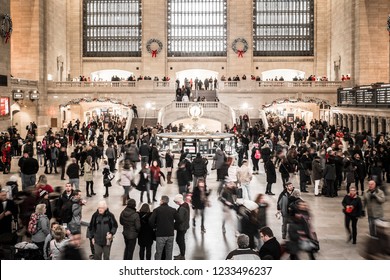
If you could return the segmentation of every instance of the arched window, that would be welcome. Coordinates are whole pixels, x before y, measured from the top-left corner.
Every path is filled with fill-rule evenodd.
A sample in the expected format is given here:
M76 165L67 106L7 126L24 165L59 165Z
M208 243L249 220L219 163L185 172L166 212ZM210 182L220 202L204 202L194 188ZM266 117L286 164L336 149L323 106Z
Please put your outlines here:
M254 17L253 21L254 27L254 56L314 56L314 0L254 0Z
M168 56L186 57L191 56L226 56L227 26L227 0L200 0L196 1L190 0L168 0Z
M87 57L136 57L141 56L141 25L142 21L141 12L141 0L83 0L83 55Z

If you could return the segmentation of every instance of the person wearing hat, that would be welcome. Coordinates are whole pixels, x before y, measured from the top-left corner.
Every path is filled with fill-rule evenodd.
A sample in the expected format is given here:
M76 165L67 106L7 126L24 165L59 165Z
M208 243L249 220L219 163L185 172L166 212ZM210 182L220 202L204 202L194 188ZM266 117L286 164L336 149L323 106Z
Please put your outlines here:
M49 220L51 219L53 215L52 213L51 204L49 198L49 193L45 190L41 189L39 192L37 199L37 204L45 204L46 206L46 214Z
M120 223L123 227L123 234L125 242L124 256L123 259L126 260L132 260L134 251L136 244L137 238L141 228L140 217L136 211L136 201L133 199L128 199L126 208L121 212L120 217Z
M176 242L178 245L180 250L180 254L174 257L175 260L185 260L185 249L186 251L185 236L186 232L189 228L190 210L189 206L187 202L184 202L183 195L181 194L177 194L174 199L174 201L179 207L177 210L177 215L178 219L175 222L174 226L177 232L176 237Z

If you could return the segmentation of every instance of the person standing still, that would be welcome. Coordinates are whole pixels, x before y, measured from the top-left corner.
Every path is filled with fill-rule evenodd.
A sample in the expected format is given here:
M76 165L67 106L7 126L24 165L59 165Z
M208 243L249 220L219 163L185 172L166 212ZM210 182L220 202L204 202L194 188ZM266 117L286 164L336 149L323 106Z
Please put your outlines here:
M156 229L156 247L155 260L161 260L163 250L165 250L165 254L166 260L171 260L172 258L174 238L174 222L178 219L176 210L168 205L169 201L169 196L162 195L160 202L160 206L155 209L152 214L149 220L150 226Z
M382 219L383 219L384 215L383 210L383 204L386 200L385 196L383 191L378 188L375 181L371 180L368 184L368 189L363 195L364 208L366 209L367 213L368 220L369 226L369 232L371 236L376 237L377 234L376 229L376 221Z

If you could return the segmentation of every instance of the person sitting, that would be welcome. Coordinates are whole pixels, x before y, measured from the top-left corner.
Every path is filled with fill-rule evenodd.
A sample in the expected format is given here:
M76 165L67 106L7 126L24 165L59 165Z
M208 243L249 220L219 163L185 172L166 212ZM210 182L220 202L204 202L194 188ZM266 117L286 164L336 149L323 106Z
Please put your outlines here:
M275 237L274 236L272 230L268 227L264 227L260 229L260 237L264 242L263 246L260 249L259 253L260 259L265 260L280 260L281 254L281 247L279 243Z
M249 246L249 238L246 234L242 234L237 237L237 242L238 248L232 251L227 255L226 260L258 260L260 259L256 251L252 250Z

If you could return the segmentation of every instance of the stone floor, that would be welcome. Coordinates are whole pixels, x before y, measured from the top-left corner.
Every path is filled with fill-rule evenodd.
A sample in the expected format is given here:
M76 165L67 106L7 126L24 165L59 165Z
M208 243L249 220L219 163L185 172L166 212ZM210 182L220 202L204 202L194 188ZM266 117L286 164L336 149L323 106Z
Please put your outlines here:
M340 191L337 198L315 197L313 193L313 187L309 186L309 193L303 193L303 199L308 202L312 212L314 225L320 242L321 249L317 255L317 259L330 260L357 260L362 259L358 252L359 243L367 236L368 230L367 218L360 219L358 223L358 231L357 246L346 242L346 235L342 210L341 201L345 191ZM211 207L206 209L205 220L206 233L201 233L200 226L200 217L198 217L197 227L189 229L186 236L187 252L185 258L195 260L223 260L231 250L236 248L235 236L236 226L235 216L233 212L231 218L227 223L225 235L221 229L223 217L221 204L217 199L218 182L216 182L216 171L210 171L207 181L208 187L212 190L211 197ZM282 191L281 179L278 173L278 179L272 190L276 195L266 197L269 204L267 216L268 223L278 240L281 241L281 221L275 217L278 194ZM95 173L95 191L97 195L87 199L87 205L83 207L83 221L89 222L92 214L96 211L98 201L103 200L104 188L102 184L101 169ZM106 200L110 209L115 215L118 220L121 212L124 208L121 201L122 187L116 184L116 179L113 179L114 185L110 189L110 196ZM260 174L256 175L250 184L252 199L259 193L264 193L266 184L263 165L261 163ZM123 256L124 242L122 234L122 226L120 226L115 237L111 252L111 259L120 260ZM171 200L170 205L176 208L178 206L173 203L173 198L179 191L174 177L174 184L169 185L165 184L159 188L157 196L159 197L164 194L169 196ZM49 183L53 186L63 186L65 181L61 181L58 174L48 175ZM86 255L90 255L89 240L85 238L86 227L82 227L83 241L82 245ZM137 201L137 207L140 208L139 193L135 188L131 193L131 197ZM385 217L389 219L390 209L389 202L385 202ZM295 186L299 186L298 175L293 175L291 179ZM6 175L0 174L0 182L5 182L12 174ZM14 159L11 171L16 171L17 159ZM173 255L179 254L178 247L175 242ZM85 182L81 180L80 187L83 192L85 189ZM136 248L133 259L138 259L138 248ZM43 174L44 170L42 166L38 174ZM119 178L118 171L115 177ZM155 203L152 207L158 207ZM308 258L304 254L303 259Z

